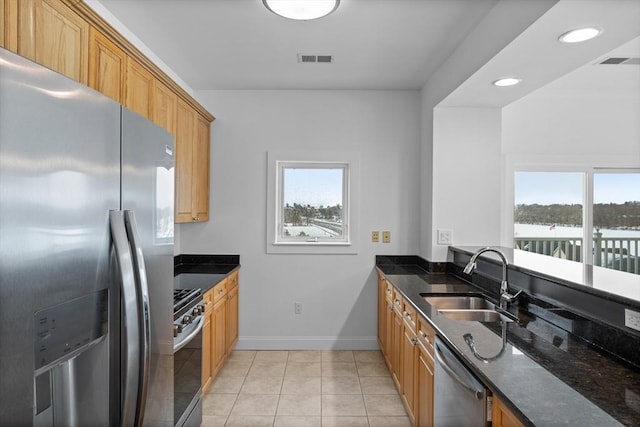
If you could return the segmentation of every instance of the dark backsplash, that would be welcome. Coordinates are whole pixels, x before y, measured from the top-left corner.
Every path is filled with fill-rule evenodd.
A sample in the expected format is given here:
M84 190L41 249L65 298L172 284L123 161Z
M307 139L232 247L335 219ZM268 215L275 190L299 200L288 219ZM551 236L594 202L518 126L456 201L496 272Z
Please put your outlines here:
M202 273L217 274L215 273L225 274L240 264L240 255L211 255L189 254L182 254L174 257L174 276L185 272L196 273Z

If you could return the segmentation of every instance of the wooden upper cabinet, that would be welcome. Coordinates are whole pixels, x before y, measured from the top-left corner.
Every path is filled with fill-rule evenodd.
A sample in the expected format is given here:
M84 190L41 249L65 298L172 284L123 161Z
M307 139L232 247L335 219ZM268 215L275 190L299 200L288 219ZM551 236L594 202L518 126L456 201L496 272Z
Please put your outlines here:
M195 221L195 217L192 213L193 200L192 193L194 175L193 174L193 143L195 134L196 118L196 113L190 106L180 99L177 101L176 118L176 137L174 150L175 154L175 214L177 223L191 222Z
M5 43L5 33L8 33L8 28L7 21L9 20L4 18L8 15L6 15L5 10L6 10L5 5L5 0L0 0L0 46L3 47L7 48L7 45Z
M170 133L175 136L176 130L176 118L177 98L176 94L159 81L154 79L152 88L151 117L152 121L166 130Z
M98 91L122 104L124 100L124 88L126 72L126 55L124 51L117 46L104 35L93 27L90 28L89 47L89 66L88 85Z
M208 120L198 115L196 126L196 137L194 141L194 146L193 159L194 165L193 170L194 174L193 187L193 200L194 206L193 210L198 221L207 221L209 218L209 187L210 167L210 149L209 132L210 124Z
M152 96L154 79L151 73L134 59L130 57L126 57L126 64L125 100L124 105L131 110L149 119L152 117Z
M176 111L175 174L175 201L176 223L208 221L209 215L209 121L200 115L190 106L181 99L178 99Z
M59 0L6 0L4 7L5 20L3 26L4 38L10 50L15 50L19 54L75 80L87 84L87 72L89 25L85 20Z

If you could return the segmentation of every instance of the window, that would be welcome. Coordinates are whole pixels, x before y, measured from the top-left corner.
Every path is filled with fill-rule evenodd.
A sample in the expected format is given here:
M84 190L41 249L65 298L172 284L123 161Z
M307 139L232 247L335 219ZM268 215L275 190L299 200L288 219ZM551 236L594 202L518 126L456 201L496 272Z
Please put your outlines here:
M348 222L349 165L344 163L277 162L278 173L280 186L277 199L278 207L276 243L349 243Z
M355 254L358 250L358 195L359 155L351 152L289 152L277 152L269 151L268 156L267 181L267 253Z
M514 247L518 249L595 265L640 275L640 170L609 170L589 168L579 172L562 172L516 171L514 177Z

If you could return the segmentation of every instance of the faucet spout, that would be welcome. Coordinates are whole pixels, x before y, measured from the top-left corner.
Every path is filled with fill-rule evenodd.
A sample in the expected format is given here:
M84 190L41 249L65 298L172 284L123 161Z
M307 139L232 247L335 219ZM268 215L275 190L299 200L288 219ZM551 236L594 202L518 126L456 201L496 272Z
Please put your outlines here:
M520 291L514 295L509 294L508 279L507 280L508 264L509 264L505 254L499 249L491 247L485 247L474 253L463 271L466 274L472 274L477 266L477 260L480 255L486 252L492 252L497 254L500 258L502 266L502 277L500 289L500 307L505 310L506 310L509 303L516 300L522 291Z

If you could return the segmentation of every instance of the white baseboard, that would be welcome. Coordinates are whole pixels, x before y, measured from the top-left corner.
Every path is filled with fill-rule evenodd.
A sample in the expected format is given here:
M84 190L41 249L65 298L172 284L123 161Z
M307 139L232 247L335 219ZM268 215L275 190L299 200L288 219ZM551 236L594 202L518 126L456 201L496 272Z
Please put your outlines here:
M235 348L237 350L378 350L379 348L377 337L362 336L350 337L342 337L320 336L313 337L279 336L240 336Z

